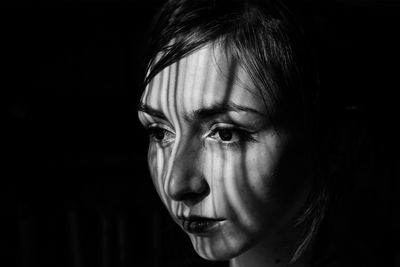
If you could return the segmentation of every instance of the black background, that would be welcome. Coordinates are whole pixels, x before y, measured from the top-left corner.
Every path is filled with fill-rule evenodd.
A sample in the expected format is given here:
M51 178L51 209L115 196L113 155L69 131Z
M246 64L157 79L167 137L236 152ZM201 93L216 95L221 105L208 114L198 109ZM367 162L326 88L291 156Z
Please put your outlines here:
M152 15L162 1L69 1L14 2L14 7L1 9L3 79L1 93L5 116L3 120L3 164L1 204L2 214L0 233L1 254L0 266L192 266L205 264L193 254L187 239L169 219L154 190L147 171L146 154L147 136L138 122L135 108L140 96L141 66L145 42L145 34ZM399 6L392 1L342 1L304 1L303 14L311 23L308 29L320 64L321 80L326 107L344 114L344 119L356 112L357 122L366 125L369 138L367 143L372 149L374 180L364 187L363 194L368 200L361 216L372 217L379 229L367 229L372 232L380 231L389 237L382 238L389 262L394 264L394 255L399 255L399 248L391 244L398 241L399 212L396 206L399 174L398 140L399 106L396 93L399 89L398 28ZM385 220L377 218L379 210L384 210ZM364 168L370 172L370 165Z

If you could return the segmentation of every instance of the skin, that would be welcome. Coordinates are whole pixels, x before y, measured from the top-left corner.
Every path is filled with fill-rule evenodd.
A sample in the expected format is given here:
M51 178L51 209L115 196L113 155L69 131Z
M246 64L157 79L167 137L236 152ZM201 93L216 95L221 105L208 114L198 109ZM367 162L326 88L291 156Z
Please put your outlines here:
M298 241L298 232L291 227L294 219L302 208L309 190L305 176L305 163L295 147L296 137L289 131L274 127L269 121L266 108L259 92L252 83L248 75L235 60L224 54L218 46L209 45L167 67L152 80L143 93L138 114L141 122L150 132L148 159L151 176L157 191L174 220L182 227L180 216L196 215L211 218L222 219L212 233L204 235L188 234L197 253L205 259L214 260L231 260L231 266L262 266L287 265ZM299 266L305 263L300 260Z

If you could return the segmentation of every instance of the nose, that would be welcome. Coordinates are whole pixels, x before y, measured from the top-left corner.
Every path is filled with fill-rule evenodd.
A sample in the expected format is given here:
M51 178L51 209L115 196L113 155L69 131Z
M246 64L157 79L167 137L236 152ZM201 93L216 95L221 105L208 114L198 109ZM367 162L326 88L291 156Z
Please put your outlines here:
M188 140L183 144L181 143L176 150L175 154L170 159L168 175L165 186L165 190L168 196L173 200L182 202L188 206L192 206L204 199L210 193L210 188L202 170L202 151L203 146L192 140Z

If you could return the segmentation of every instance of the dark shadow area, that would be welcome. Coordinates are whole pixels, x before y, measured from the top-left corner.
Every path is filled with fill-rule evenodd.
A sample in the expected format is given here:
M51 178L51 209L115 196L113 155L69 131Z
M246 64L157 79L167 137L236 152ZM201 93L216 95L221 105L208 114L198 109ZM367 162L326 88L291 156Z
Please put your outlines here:
M57 3L44 1L28 5L36 8L2 9L3 63L5 67L1 93L3 106L3 159L0 236L0 266L71 266L75 267L98 266L225 266L225 263L208 263L196 256L188 238L171 220L154 189L147 168L147 135L137 119L136 106L141 93L142 63L145 44L145 33L152 15L161 1L137 2L87 1L83 3L64 1ZM315 48L320 69L323 106L328 115L347 127L343 135L355 146L360 145L361 164L360 185L350 202L355 207L337 221L344 224L348 218L356 218L351 229L359 229L351 233L358 243L372 243L383 258L380 266L399 266L400 250L399 246L400 218L398 203L400 167L398 117L400 110L397 97L399 62L398 58L399 6L389 2L377 4L372 1L348 4L337 2L324 3L305 1L309 14L303 14L308 22L306 30Z

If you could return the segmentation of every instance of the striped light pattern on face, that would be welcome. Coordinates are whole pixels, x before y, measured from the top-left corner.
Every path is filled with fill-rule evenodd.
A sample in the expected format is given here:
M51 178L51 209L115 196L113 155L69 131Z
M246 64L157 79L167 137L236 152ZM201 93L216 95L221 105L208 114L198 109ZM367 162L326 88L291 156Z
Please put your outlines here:
M219 260L230 259L259 244L273 244L277 242L278 237L289 225L304 203L307 190L299 177L288 177L281 170L291 143L291 136L282 129L276 129L269 122L267 111L261 95L239 63L222 52L218 45L209 45L172 64L155 76L143 93L139 110L139 117L144 126L149 129L150 137L148 160L151 176L157 191L174 220L182 226L181 218L195 215L220 220L212 231L200 234L188 233L194 247L198 254L206 259Z

